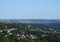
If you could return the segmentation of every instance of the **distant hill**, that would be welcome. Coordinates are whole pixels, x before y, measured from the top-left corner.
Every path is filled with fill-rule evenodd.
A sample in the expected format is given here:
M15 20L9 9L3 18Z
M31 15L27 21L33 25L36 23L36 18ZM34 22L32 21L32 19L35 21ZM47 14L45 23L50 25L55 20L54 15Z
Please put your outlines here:
M35 24L37 25L35 26L42 27L46 27L47 29L51 28L60 30L60 20L54 20L42 19L0 19L0 23L26 23L30 24L28 23Z
M5 23L3 22L14 23L60 23L60 20L54 20L42 19L0 19L0 23L1 22Z

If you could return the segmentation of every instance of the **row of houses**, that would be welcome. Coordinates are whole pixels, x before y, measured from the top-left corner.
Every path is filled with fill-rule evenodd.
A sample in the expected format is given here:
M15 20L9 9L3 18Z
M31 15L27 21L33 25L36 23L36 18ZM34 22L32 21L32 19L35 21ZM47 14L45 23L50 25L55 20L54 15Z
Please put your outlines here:
M24 39L28 37L28 38L33 39L37 39L39 37L30 33L28 35L26 32L22 32L22 34L16 33L18 34L15 34L18 40L19 39ZM8 29L0 30L0 33L6 33L5 36L6 37L10 35L13 35L11 31L10 33L10 31L18 30L15 28L10 28L12 29Z

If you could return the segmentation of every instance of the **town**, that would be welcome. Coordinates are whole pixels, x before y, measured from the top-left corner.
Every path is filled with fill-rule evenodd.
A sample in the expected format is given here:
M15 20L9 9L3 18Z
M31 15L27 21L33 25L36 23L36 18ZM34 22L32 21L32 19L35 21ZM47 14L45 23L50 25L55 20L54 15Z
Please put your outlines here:
M23 23L0 23L0 38L1 36L0 40L1 38L0 42L3 42L5 37L6 41L7 42L17 42L15 41L22 42L43 42L45 39L45 42L50 42L48 41L53 42L54 41L55 42L59 42L60 40L60 32L57 30L53 30L55 29L50 28L46 30L47 29L43 29L45 27L43 26L42 25L43 28L39 28L38 26L35 26L35 24L31 24ZM38 25L38 24L37 23L37 25ZM51 39L51 40L50 41L50 39ZM58 39L58 40L57 41L57 39Z

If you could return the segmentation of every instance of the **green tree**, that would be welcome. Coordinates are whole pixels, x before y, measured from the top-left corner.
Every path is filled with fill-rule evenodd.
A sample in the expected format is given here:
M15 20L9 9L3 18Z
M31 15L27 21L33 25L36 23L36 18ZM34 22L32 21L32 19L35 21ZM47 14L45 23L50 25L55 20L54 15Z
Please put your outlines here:
M7 37L3 37L2 40L2 42L10 42L10 41Z

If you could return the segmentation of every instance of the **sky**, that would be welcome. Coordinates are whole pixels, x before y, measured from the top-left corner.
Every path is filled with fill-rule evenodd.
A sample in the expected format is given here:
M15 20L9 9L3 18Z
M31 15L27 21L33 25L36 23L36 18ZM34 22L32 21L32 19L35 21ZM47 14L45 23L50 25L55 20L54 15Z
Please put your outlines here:
M60 0L0 0L0 19L60 19Z

